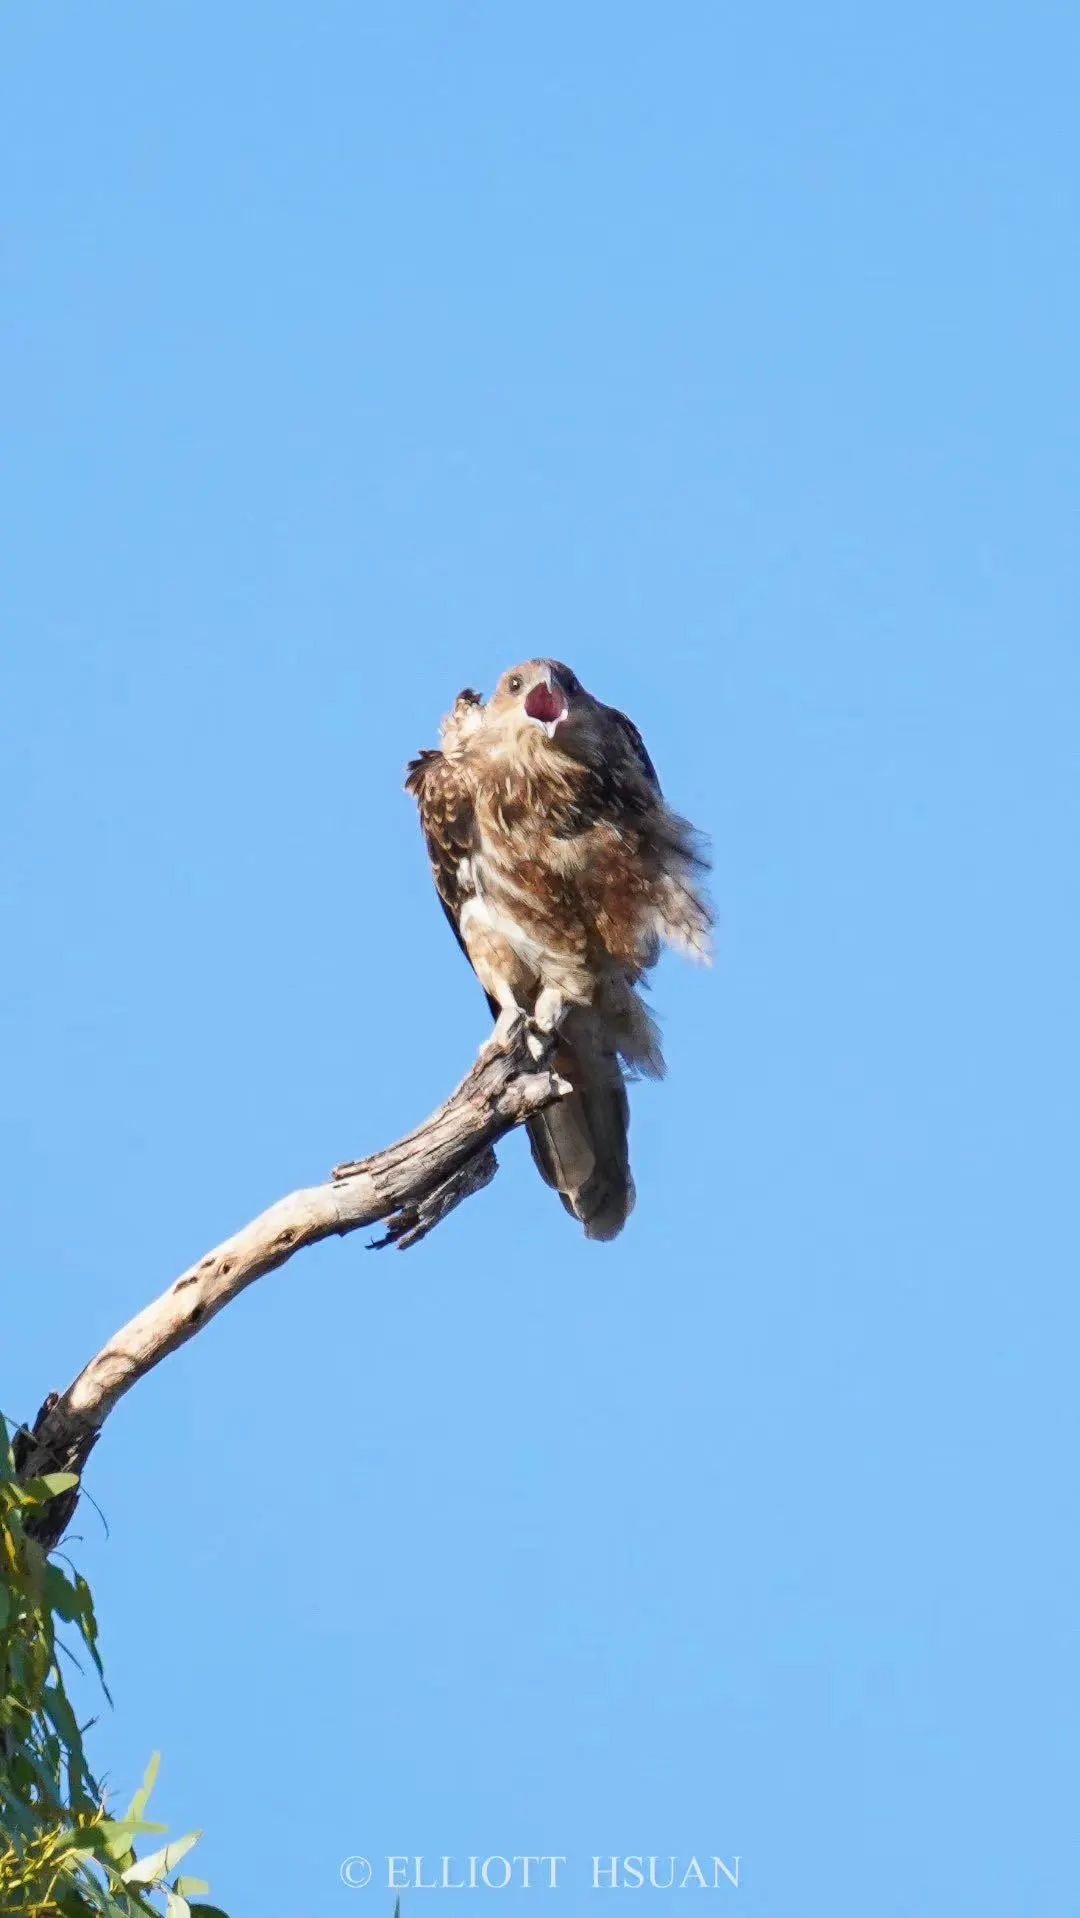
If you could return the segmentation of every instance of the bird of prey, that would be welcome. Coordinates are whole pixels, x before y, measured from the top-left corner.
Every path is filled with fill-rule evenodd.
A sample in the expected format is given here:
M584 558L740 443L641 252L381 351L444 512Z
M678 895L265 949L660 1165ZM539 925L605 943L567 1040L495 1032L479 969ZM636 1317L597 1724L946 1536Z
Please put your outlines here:
M568 666L552 659L534 659L506 671L487 704L471 688L461 693L441 726L439 750L423 750L409 765L406 787L416 798L438 893L451 925L485 991L497 1025L489 1043L499 1044L522 1012L539 1032L555 1035L555 1066L574 1091L530 1120L527 1128L537 1168L590 1238L609 1241L620 1232L635 1201L627 1147L629 1109L623 1074L659 1077L665 1071L657 1026L638 990L665 940L695 958L708 959L711 916L699 883L706 864L695 832L668 807L639 731L625 715L588 694Z

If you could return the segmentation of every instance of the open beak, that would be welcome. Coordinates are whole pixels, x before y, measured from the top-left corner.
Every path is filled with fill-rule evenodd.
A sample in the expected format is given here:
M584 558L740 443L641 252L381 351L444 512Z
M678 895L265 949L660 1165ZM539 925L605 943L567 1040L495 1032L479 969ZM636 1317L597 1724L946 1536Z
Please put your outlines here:
M524 709L527 716L543 726L549 738L553 737L558 725L567 718L568 711L567 702L561 687L544 679L531 688L525 700Z

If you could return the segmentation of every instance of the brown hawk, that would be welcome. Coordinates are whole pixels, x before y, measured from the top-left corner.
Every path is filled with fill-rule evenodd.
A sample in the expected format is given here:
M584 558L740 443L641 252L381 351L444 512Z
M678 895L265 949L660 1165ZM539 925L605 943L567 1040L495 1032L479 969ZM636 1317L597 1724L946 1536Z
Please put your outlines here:
M708 959L711 916L699 884L706 862L691 826L668 808L640 734L629 718L586 693L568 666L539 658L507 671L486 706L475 691L463 691L441 725L441 749L422 751L409 765L406 786L417 800L438 893L451 924L484 989L497 1022L490 1043L498 1043L521 1012L542 1032L557 1034L556 1068L575 1090L528 1122L533 1156L541 1173L591 1239L611 1239L620 1231L635 1201L627 1150L628 1105L623 1072L658 1077L665 1071L657 1027L638 990L665 940L695 958Z

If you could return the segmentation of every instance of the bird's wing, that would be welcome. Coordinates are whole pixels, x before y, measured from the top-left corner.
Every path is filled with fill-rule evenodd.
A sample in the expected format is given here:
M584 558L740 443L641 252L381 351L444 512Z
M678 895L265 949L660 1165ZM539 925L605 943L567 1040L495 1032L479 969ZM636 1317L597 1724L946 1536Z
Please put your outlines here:
M625 820L632 820L640 833L639 848L659 874L653 885L658 935L694 959L709 960L712 912L700 880L709 867L707 843L686 819L674 812L664 800L656 771L638 729L626 715L611 707L604 709L612 740L609 768L606 774L616 805Z
M457 758L436 749L424 749L408 764L405 788L415 797L438 897L461 951L469 957L460 929L461 913L468 898L472 896L471 858L474 847L474 817L472 789ZM497 1003L486 993L494 1017L499 1013Z
M627 715L612 707L604 707L603 710L614 731L617 743L658 794L661 790L658 774L649 754L639 729Z

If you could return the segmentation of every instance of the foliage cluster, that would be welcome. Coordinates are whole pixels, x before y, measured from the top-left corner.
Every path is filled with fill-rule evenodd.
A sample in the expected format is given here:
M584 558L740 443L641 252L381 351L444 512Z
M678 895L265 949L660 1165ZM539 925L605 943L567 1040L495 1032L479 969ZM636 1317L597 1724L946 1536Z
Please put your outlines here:
M89 1768L80 1727L64 1677L61 1655L78 1665L78 1657L62 1634L73 1636L95 1669L107 1700L91 1591L84 1577L47 1555L27 1530L27 1515L75 1485L74 1475L63 1472L21 1482L15 1469L7 1427L0 1418L0 1912L32 1918L225 1918L217 1908L199 1900L208 1887L203 1880L176 1873L176 1867L201 1835L195 1831L137 1857L135 1841L166 1830L144 1816L159 1764L156 1754L123 1817L109 1817L104 1793Z

